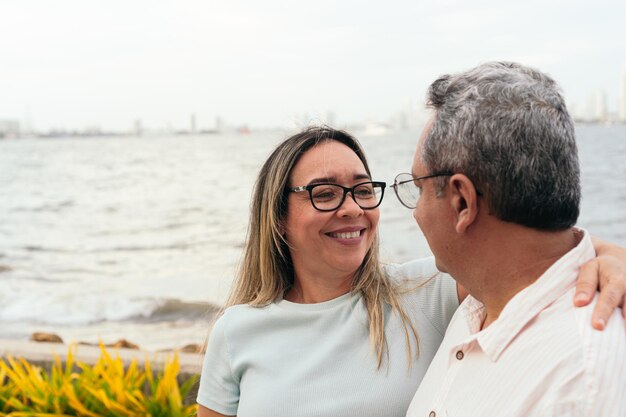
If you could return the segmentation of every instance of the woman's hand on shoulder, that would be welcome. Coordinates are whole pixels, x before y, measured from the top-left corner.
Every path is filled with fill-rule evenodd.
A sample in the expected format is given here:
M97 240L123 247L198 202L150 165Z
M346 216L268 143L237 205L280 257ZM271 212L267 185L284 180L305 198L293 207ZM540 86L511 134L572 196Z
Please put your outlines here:
M581 268L577 283L574 299L574 304L579 307L587 305L594 299L596 291L600 292L592 317L592 326L598 330L603 330L610 317L616 308L622 308L622 313L626 320L626 249L621 247L601 240L594 237L592 241L598 257L584 264Z

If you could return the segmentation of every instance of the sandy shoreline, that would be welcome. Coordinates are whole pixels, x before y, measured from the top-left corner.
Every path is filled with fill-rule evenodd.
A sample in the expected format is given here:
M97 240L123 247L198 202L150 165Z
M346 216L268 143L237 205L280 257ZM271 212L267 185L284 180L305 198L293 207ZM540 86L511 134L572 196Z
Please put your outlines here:
M64 344L24 341L5 339L0 339L0 357L5 358L9 356L23 358L30 362L47 368L53 362L56 354L60 357L62 361L66 361L69 345ZM153 369L161 369L167 358L172 356L174 352L152 352L143 350L120 348L106 348L113 357L119 356L125 364L130 364L134 358L141 365L148 358ZM178 352L181 378L186 379L185 376L200 374L202 367L203 354L199 354ZM100 347L83 345L75 345L74 350L74 360L89 364L94 364L100 356L101 352Z

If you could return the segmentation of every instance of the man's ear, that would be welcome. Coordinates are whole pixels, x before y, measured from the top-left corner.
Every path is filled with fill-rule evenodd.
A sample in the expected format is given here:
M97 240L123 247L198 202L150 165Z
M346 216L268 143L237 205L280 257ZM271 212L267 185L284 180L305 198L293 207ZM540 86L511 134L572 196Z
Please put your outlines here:
M466 176L462 174L455 174L449 179L448 187L451 194L451 203L456 215L456 223L455 228L458 233L464 233L476 221L479 211L478 196L476 188L471 180Z

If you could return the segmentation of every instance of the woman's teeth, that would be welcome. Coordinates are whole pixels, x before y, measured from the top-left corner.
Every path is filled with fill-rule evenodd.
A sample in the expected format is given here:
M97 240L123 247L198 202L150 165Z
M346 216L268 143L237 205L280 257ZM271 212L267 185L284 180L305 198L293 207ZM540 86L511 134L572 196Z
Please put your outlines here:
M334 233L330 233L330 236L334 238L346 239L350 239L357 238L361 235L361 231L355 231L353 232L348 232Z

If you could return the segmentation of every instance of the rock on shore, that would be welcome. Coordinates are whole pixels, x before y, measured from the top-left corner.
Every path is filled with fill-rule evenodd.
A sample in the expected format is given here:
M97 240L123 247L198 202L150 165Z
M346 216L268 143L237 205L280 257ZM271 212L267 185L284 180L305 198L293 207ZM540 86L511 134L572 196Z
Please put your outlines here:
M42 343L56 343L63 344L64 342L62 338L58 335L53 333L35 332L30 336L30 341ZM120 339L112 343L105 343L104 346L108 348L120 348L136 350L140 350L140 346L126 339ZM178 351L184 353L189 353L198 354L203 353L203 346L198 344L188 344L181 348L177 348L161 350L160 352L165 352ZM98 347L101 344L97 343L83 342L78 342L78 345Z

